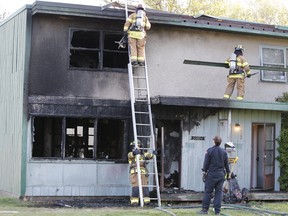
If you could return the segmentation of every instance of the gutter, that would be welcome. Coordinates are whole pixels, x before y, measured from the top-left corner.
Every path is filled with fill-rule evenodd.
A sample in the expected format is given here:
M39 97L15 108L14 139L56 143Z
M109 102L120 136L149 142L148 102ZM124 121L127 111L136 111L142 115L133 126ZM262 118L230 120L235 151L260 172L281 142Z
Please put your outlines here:
M272 103L264 102L242 101L236 100L229 100L210 98L185 97L175 97L161 96L157 96L152 98L151 97L151 101L152 105L158 105L181 106L195 107L216 108L238 109L261 110L265 110L274 111L287 112L288 110L288 103L276 102Z

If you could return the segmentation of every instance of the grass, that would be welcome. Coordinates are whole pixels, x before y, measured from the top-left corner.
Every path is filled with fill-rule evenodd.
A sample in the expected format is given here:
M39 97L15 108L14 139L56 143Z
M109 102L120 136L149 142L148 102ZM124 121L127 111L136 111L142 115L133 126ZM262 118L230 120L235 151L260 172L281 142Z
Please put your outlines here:
M171 215L184 216L197 215L197 212L201 209L201 205L190 204L183 206L176 205L168 206L166 202L162 204L162 209L143 207L145 208L117 207L87 208L64 208L66 207L57 208L39 207L39 205L32 202L22 201L15 198L6 198L0 197L0 216L69 216L124 216L165 216ZM279 212L287 212L283 215L288 215L288 202L251 202L244 207L248 209L231 209L231 207L237 206L238 207L242 205L223 205L222 211L223 215L235 216L239 216L243 215L247 216L258 215L280 215L282 214L273 214L272 212L276 213ZM259 213L251 211L251 209L270 211L271 212L263 212ZM213 214L213 210L210 210L209 214Z

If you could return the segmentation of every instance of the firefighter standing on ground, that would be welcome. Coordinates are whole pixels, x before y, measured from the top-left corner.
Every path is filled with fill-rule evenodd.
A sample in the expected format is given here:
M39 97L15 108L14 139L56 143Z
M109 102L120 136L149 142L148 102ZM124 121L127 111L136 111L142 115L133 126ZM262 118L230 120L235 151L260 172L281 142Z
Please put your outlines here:
M145 160L149 160L152 159L155 154L156 156L156 151L153 152L153 154L148 152L142 152L144 151L139 148L142 148L142 143L138 140L137 146L135 149L135 142L130 143L130 146L132 150L128 153L128 160L130 167L130 181L132 185L132 193L130 199L130 201L131 205L135 206L139 205L139 188L137 172L136 155L139 155L139 158L141 177L142 186L143 190L144 204L149 204L150 202L149 188L147 187L148 183L148 171L146 167L147 161Z
M244 49L242 45L238 45L235 49L230 58L225 61L229 66L229 74L227 78L227 82L228 82L226 90L223 97L225 99L230 99L231 96L233 92L235 85L236 83L237 85L237 100L243 100L245 92L245 81L246 75L249 79L251 77L251 73L250 70L249 65L244 56L243 55Z
M215 189L214 206L215 214L220 214L221 209L222 195L222 191L223 185L225 178L225 170L228 177L230 172L227 153L224 149L220 147L222 140L220 136L215 136L213 139L215 145L207 150L205 156L202 170L207 174L205 180L205 189L204 196L202 204L202 210L198 214L208 214L208 212L210 205L213 190L214 191Z
M128 35L128 42L130 49L130 55L131 61L133 66L136 66L138 63L140 67L145 65L145 54L146 34L146 30L148 30L152 27L146 15L144 6L143 4L139 4L136 9L136 12L132 13L127 19L124 25L123 29L125 34L127 33Z

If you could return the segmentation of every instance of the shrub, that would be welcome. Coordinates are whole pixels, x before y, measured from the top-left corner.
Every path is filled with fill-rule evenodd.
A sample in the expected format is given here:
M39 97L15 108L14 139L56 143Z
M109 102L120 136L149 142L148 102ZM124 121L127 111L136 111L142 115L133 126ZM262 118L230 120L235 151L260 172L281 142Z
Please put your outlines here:
M276 159L279 161L280 165L280 170L281 174L278 180L280 184L280 189L288 192L288 129L286 128L287 129L282 129L280 133L280 136L276 139L279 145L279 146L277 149L279 153L279 155Z

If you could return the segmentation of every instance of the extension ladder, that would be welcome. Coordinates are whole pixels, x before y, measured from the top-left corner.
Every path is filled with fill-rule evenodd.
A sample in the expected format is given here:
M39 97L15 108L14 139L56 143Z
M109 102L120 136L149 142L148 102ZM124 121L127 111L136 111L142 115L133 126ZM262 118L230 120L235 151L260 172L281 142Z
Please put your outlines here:
M149 87L147 69L147 64L142 67L138 66L133 68L130 62L128 65L129 80L130 86L131 106L133 126L134 138L136 146L139 139L144 146L139 150L152 152L155 151L155 139L150 100ZM156 198L149 198L152 200L157 200L159 208L161 206L161 202L160 193L156 155L153 155L153 159L147 161L154 165L148 168L149 174L154 179L148 178L150 183L152 179L153 184L146 185L142 185L141 176L146 174L141 174L140 169L139 155L136 155L136 160L139 189L140 206L143 207L144 203L143 191L142 188L145 187L156 189Z
M140 149L142 151L147 151L151 153L155 150L155 142L154 129L153 125L151 108L149 88L147 68L147 62L145 62L145 66L134 66L132 67L131 63L129 46L128 44L129 61L128 66L129 84L130 88L131 106L132 120L133 124L134 142L136 147L139 139L143 145ZM146 175L140 172L140 164L139 155L136 155L137 177L138 179L140 204L142 208L144 206L143 187L147 187L150 189L156 189L156 198L152 197L149 199L153 200L157 200L159 208L161 206L160 189L159 184L157 164L157 159L155 154L151 160L147 160L147 162L151 162L148 167L149 175L149 185L143 185L141 179L141 175ZM126 2L125 9L126 15L126 19L128 18L128 14L127 1Z

